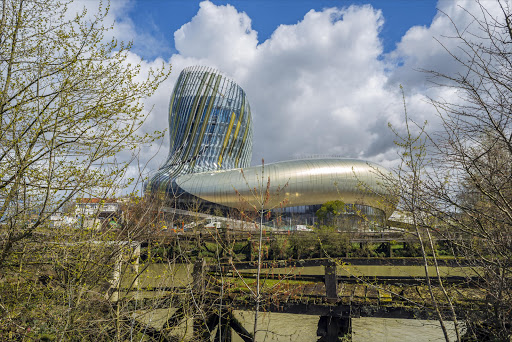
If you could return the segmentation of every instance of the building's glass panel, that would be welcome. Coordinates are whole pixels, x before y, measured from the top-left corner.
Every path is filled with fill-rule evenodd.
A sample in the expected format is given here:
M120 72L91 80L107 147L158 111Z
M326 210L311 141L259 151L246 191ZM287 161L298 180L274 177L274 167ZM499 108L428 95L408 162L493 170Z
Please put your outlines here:
M167 191L172 182L168 182L169 178L173 179L180 175L205 171L249 166L252 155L252 144L234 144L234 126L230 124L232 114L235 125L240 120L239 129L243 126L243 130L251 139L252 135L252 127L249 121L243 121L239 114L244 113L244 117L250 117L250 111L245 93L237 84L214 69L205 67L189 67L182 71L172 93L169 111L170 139L170 149L168 159L160 169L150 178L149 188L154 190ZM222 153L222 163L217 162ZM226 139L226 146L223 151L223 143Z

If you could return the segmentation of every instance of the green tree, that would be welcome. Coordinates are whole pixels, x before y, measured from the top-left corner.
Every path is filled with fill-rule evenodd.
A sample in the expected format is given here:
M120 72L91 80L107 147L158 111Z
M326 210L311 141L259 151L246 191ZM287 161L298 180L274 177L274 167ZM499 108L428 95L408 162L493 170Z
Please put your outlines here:
M146 116L141 100L151 95L168 74L166 69L151 70L146 78L140 75L140 65L130 65L128 55L130 46L108 38L109 29L102 25L109 9L100 7L97 13L90 15L84 10L74 15L69 8L70 2L19 0L4 0L1 8L0 31L0 224L2 231L0 250L0 267L14 245L29 236L47 221L51 214L61 209L63 205L78 194L97 195L104 198L114 192L114 183L122 177L127 165L116 157L118 153L132 150L141 144L149 142L154 136L137 133Z
M329 201L324 203L321 207L315 214L318 219L322 224L327 225L331 225L335 223L335 219L342 214L346 213L345 203L339 200L335 200L333 201Z
M69 206L74 198L86 196L108 198L129 181L124 176L129 162L119 162L119 153L130 151L136 156L136 148L155 139L159 134L138 134L147 114L141 100L151 95L171 71L163 67L141 76L141 64L130 64L129 45L107 38L112 29L103 25L109 8L100 7L96 13L89 14L85 9L77 14L71 12L71 1L4 0L0 8L0 274L0 340L44 339L119 340L142 329L134 328L133 310L118 306L108 295L112 287L112 271L116 270L119 280L124 270L132 266L130 256L133 252L131 243L116 243L120 240L138 239L147 229L144 219L107 230L81 230L74 226L53 230L49 229L49 217L57 211L74 211ZM121 256L126 257L126 262L119 262Z

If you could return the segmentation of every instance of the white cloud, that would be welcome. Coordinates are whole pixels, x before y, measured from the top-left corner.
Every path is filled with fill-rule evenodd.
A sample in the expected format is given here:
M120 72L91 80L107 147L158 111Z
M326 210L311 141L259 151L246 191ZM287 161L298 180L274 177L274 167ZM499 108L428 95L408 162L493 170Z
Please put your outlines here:
M247 91L254 119L254 163L258 163L261 158L271 161L284 160L307 154L337 154L349 157L364 157L369 146L378 136L369 132L373 122L380 117L393 116L389 105L379 105L395 95L383 88L386 81L385 64L378 60L382 52L382 45L378 35L383 22L382 13L369 6L353 6L343 9L327 9L319 12L311 10L296 25L280 25L266 42L258 44L257 34L251 27L251 21L245 13L241 13L231 6L216 6L209 2L202 2L196 16L175 33L175 44L179 54L171 57L171 63L176 71L187 65L199 63L216 67L232 77ZM384 124L387 130L387 121L383 120Z
M233 63L238 67L252 64L256 54L257 40L257 33L251 29L251 19L244 13L238 13L236 9L231 5L223 6L216 6L210 2L202 2L198 13L190 22L185 24L178 30L174 33L175 45L181 56L188 58L207 58L213 61L220 62L223 68L222 61Z
M415 26L409 29L398 44L395 50L388 56L391 62L401 62L401 66L393 69L392 75L390 75L390 82L401 83L408 87L420 88L416 91L425 91L430 84L425 81L425 74L417 71L422 70L433 70L447 74L455 74L461 70L461 65L452 58L449 53L461 56L460 40L456 39L456 28L473 41L479 40L482 35L481 29L474 19L483 17L483 10L489 16L499 18L502 13L497 1L482 1L481 4L473 0L461 0L457 1L447 0L440 0L437 6L439 10L429 26Z
M160 55L169 53L171 50L171 41L166 44L144 29L136 28L129 15L134 5L134 0L111 0L107 2L100 0L76 0L69 4L67 13L69 19L74 17L76 13L81 13L85 8L86 12L86 19L93 20L97 14L106 14L102 22L103 26L109 30L105 33L104 41L109 42L113 37L118 40L126 43L131 42L136 42L131 51L147 58L156 58Z
M260 43L247 15L230 5L217 6L208 1L203 1L193 19L175 32L175 46L178 52L167 61L173 68L173 74L146 103L154 108L144 128L147 131L168 127L168 102L174 83L183 67L197 64L215 67L230 76L246 90L251 105L254 122L253 164L258 164L262 157L268 162L288 159L311 154L332 154L369 159L390 167L397 158L393 143L393 135L386 125L390 122L400 130L403 123L403 106L399 83L404 85L409 114L419 122L430 121L435 128L437 118L433 107L428 103L427 96L443 96L454 99L455 94L427 87L426 74L416 71L420 69L433 69L449 72L457 70L443 47L433 37L438 37L448 49L456 50L455 41L441 37L452 33L451 19L441 13L437 14L429 26L411 28L397 45L396 50L384 57L380 33L384 20L381 12L369 6L352 6L341 9L334 8L318 11L310 10L296 25L280 25L268 40ZM470 23L470 18L462 8L477 14L479 9L474 1L440 1L438 7L464 28ZM149 168L155 170L167 156L168 142L166 137L158 154L149 164ZM158 143L144 151L146 159L158 150ZM497 13L495 6L485 2L492 13ZM144 68L156 62L144 62Z

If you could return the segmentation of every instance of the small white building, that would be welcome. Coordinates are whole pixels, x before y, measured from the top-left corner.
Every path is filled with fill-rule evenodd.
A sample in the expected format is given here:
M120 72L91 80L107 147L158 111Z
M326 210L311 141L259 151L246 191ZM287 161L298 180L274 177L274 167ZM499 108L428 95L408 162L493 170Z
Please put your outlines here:
M104 217L111 216L118 213L120 210L120 206L116 199L107 199L105 200L97 198L77 198L76 201L75 212L77 215L90 217L93 216Z
M84 223L84 227L91 228L97 228L101 226L101 220L108 219L115 217L119 217L121 212L120 207L120 203L115 199L86 198L77 198L75 206L75 216Z
M50 227L59 228L59 227L70 226L76 223L78 218L58 212L50 216L49 220L50 222Z

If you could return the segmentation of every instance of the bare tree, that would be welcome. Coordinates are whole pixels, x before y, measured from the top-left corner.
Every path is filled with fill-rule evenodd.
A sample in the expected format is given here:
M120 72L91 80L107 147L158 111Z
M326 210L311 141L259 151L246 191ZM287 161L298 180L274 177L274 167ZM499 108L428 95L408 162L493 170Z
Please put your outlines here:
M512 43L512 12L507 1L498 1L501 11L500 15L494 17L486 7L489 3L477 1L479 13L466 12L471 22L469 26L459 27L452 21L457 46L455 50L446 49L458 65L459 72L451 74L441 73L435 70L424 70L431 76L431 81L437 86L455 91L457 98L451 101L431 99L442 121L442 130L427 140L432 152L428 171L421 181L421 190L424 194L421 209L429 219L436 219L439 233L450 239L455 257L470 266L468 281L484 296L486 302L476 308L455 307L456 311L464 314L467 331L463 339L478 340L509 341L512 335L512 186L512 61L510 47ZM411 160L421 160L421 156L410 155Z
M429 180L428 173L432 166L430 158L427 154L427 144L430 139L426 131L426 122L422 125L417 124L409 118L402 86L401 88L404 104L404 113L405 131L402 135L390 125L389 126L397 138L395 143L399 150L400 162L392 176L385 175L387 186L389 186L394 198L399 200L397 209L408 214L409 225L412 233L419 241L427 287L433 309L442 329L445 340L450 341L449 335L441 309L441 301L448 303L455 328L457 342L461 340L457 316L452 301L445 288L440 274L431 231L436 222L428 210L431 198L429 190L425 183ZM431 278L432 274L429 268L428 251L429 247L436 276L443 294L443 299L438 298L435 293Z
M257 252L258 254L256 274L256 286L255 290L244 282L244 283L250 291L255 300L254 313L253 334L252 338L255 342L257 333L259 331L258 324L258 319L263 299L262 292L261 278L263 254L263 242L264 222L265 218L269 218L273 209L284 206L288 200L287 198L281 201L276 201L273 197L279 198L279 193L288 186L287 182L282 188L278 187L275 194L271 192L271 177L265 175L265 165L262 158L261 172L256 174L256 187L249 186L250 181L241 169L242 176L250 193L249 198L245 198L237 188L235 190L239 197L241 208L243 218L253 221L254 225L258 232L258 242ZM253 220L250 219L251 214L256 214ZM245 212L249 211L249 216Z

